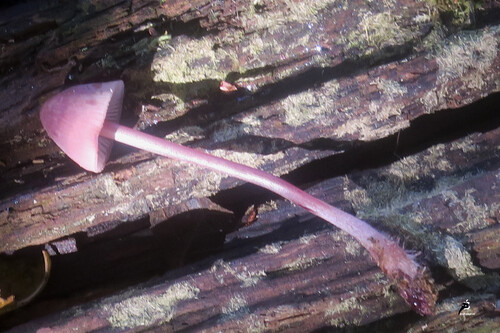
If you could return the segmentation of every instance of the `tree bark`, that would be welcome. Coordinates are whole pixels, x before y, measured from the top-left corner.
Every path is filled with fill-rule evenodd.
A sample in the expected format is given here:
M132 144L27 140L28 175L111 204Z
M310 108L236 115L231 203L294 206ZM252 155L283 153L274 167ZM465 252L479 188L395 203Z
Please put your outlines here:
M0 327L20 331L44 329L112 330L296 331L343 328L347 329L438 331L455 326L499 329L495 294L500 290L500 247L497 237L500 217L499 150L500 5L494 0L472 6L472 2L403 0L394 3L359 1L118 1L30 2L0 7L0 99L0 252L4 258L46 249L52 255L52 272L44 292L32 303L0 317ZM122 79L126 87L123 124L282 176L318 197L363 219L397 239L428 265L441 294L436 315L424 318L413 315L365 250L351 238L310 214L260 189L226 176L118 145L101 175L85 172L64 155L46 135L37 116L42 102L59 91L74 84ZM218 86L224 80L238 90L224 93ZM459 317L458 309L467 298L472 306ZM7 298L8 283L0 281L1 298Z

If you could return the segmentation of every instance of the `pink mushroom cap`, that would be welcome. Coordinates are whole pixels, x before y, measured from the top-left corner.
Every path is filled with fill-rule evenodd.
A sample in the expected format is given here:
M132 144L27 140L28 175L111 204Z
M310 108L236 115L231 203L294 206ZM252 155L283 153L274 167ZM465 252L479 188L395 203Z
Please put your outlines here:
M50 138L72 159L83 168L96 173L102 171L111 151L113 140L99 136L105 120L118 123L121 113L124 90L124 84L122 80L103 83L95 83L76 86L65 90L49 99L41 108L40 117L42 124Z

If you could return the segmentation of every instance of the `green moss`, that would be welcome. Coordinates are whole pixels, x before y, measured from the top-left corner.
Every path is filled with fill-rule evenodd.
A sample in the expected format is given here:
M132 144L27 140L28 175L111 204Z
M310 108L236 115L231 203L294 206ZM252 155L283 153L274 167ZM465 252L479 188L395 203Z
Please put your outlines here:
M240 15L240 19L246 32L252 32L267 29L278 26L285 26L291 22L309 23L313 23L317 22L317 17L318 13L329 5L337 3L337 1L327 0L293 1L295 0L282 0L284 1L267 3L263 1L253 1L253 5L249 6L247 10ZM266 10L267 6L271 7L278 6L286 7L281 10L276 10L273 8ZM264 10L259 10L256 8L264 8Z
M324 89L330 91L331 95L327 95L321 92L319 93L314 88L294 95L291 95L280 101L285 114L285 121L288 125L299 127L305 123L315 120L320 122L322 117L326 117L335 111L334 105L335 101L332 97L339 88L339 84L335 79L325 84Z
M282 246L281 242L278 242L274 243L268 244L261 248L259 248L259 252L266 254L277 254L281 251L282 247Z
M481 7L481 1L461 0L426 0L438 10L440 14L446 17L449 17L450 22L454 25L460 26L467 25L471 24L471 18L474 10Z
M490 205L477 203L475 198L478 194L476 189L468 189L461 195L460 195L454 191L447 191L442 194L445 201L448 202L451 207L455 207L464 213L458 216L460 221L449 230L455 233L462 233L480 229L490 226L488 219L491 217L496 215L496 212L500 211L500 203L494 203Z
M235 60L228 52L221 49L214 49L214 42L212 38L208 37L204 37L199 39L178 39L174 45L170 44L160 43L160 47L164 48L169 53L164 56L157 56L153 63L154 80L157 81L173 83L182 83L197 82L210 79L213 80L223 80L229 71L237 68L238 64L233 62L234 67L230 66L227 71L221 71L218 65L219 62L227 59L232 62Z
M232 317L234 317L242 314L246 314L250 311L246 300L245 297L239 294L234 294L226 305L222 307L222 313L227 316Z
M152 71L154 75L154 81L168 83L170 88L170 96L166 91L163 95L169 103L174 105L177 111L184 109L184 101L203 96L207 96L217 90L220 81L225 80L229 73L240 71L238 59L236 54L233 49L229 48L216 47L218 42L211 36L206 36L201 38L195 39L184 37L179 37L173 42L168 38L162 38L158 39L158 51L154 58L152 66Z
M478 267L473 264L471 255L466 250L462 244L450 236L446 236L443 242L439 244L439 248L435 249L439 258L440 258L442 262L454 276L457 280L462 281L466 279L480 275L484 275Z
M359 29L351 32L346 36L342 42L346 44L348 50L355 49L360 56L369 56L379 51L388 46L401 45L412 40L418 34L409 27L407 28L400 26L398 22L400 18L396 16L390 11L380 12L381 13L364 12L360 13L360 18Z
M360 319L355 319L351 321L345 319L343 314L350 312L354 310L359 310L362 314L364 311L361 301L358 297L353 297L348 299L339 301L341 302L331 301L330 305L325 312L325 316L329 321L329 325L336 327L343 327L351 325L358 326L362 323Z
M109 313L108 320L114 328L126 328L144 326L150 326L154 324L161 324L169 321L174 317L176 304L183 300L191 299L196 297L200 290L197 288L185 282L175 284L170 287L160 294L150 294L142 296L130 297L117 301L106 307Z
M279 270L280 273L286 274L297 271L303 271L310 267L312 267L318 265L320 261L319 258L311 258L304 255L299 255L293 260L286 262Z
M171 37L168 33L158 37L148 37L140 39L139 41L135 43L130 47L137 57L141 57L152 52L156 50L156 49L160 44L164 44L170 42Z
M221 284L226 284L225 277L234 277L242 283L242 287L248 287L256 285L259 281L266 277L266 273L261 270L254 270L249 267L232 267L229 263L222 260L217 260L214 264L209 270L214 274L215 279Z
M301 35L283 42L283 36L290 35L290 23L303 23L312 24L317 23L319 12L336 1L318 0L303 2L284 0L280 3L270 2L252 2L239 15L243 29L227 29L224 34L215 35L209 35L196 39L181 36L171 40L159 40L158 45L158 51L153 61L152 68L154 76L154 81L168 83L173 94L185 101L196 97L205 96L217 90L219 82L230 77L240 77L251 76L253 80L262 72L268 73L268 68L274 66L284 58L289 58L288 50L293 50L295 56L296 49L308 44L311 37L305 30ZM150 48L150 44L144 42L139 45L135 45L136 53ZM244 60L239 58L244 55Z
M402 302L401 298L392 285L388 283L384 274L381 272L373 275L372 279L373 283L379 285L368 288L355 287L350 293L354 296L344 299L330 301L329 306L326 308L324 316L331 326L337 327L356 326L363 324L362 320L366 316L371 316L375 310L378 318L384 318L393 315L394 308L400 307ZM387 307L374 310L373 308L364 306L364 303L369 304L372 298L378 299L379 301L387 304Z
M500 44L498 38L500 31L500 27L493 27L479 31L463 31L445 40L438 40L432 41L433 45L429 45L433 50L438 65L437 82L437 89L428 92L420 99L427 113L431 113L436 110L448 107L446 103L449 95L448 86L450 81L454 82L459 79L462 83L463 89L474 91L483 89L488 82L494 82L496 77L496 72L493 67L497 56L497 51Z
M336 231L331 233L331 235L335 243L343 243L346 253L347 253L353 256L357 256L359 255L365 250L358 241L353 238L353 237L342 231Z
M105 56L96 62L96 64L99 68L106 69L120 69L120 67L117 62L112 55L108 54L105 54Z
M458 281L474 289L480 289L492 284L498 284L498 277L491 274L486 274L474 264L470 254L457 235L488 227L488 218L500 209L500 204L481 204L476 201L477 191L473 188L458 192L454 190L455 186L462 184L475 175L454 166L446 157L449 152L445 145L436 145L422 153L404 158L381 170L375 175L364 175L350 184L347 179L345 197L353 204L359 217L371 221L378 221L405 239L407 247L417 249L426 249L426 253L432 255L435 262L445 268ZM429 197L434 201L453 208L455 223L446 230L451 235L443 236L439 231L429 232L428 225L436 215L431 213L426 205L419 209L419 202L426 202ZM451 144L450 150L468 152L472 156L479 154L479 148L469 137Z
M460 77L471 89L481 89L484 84L484 76L493 74L490 69L497 55L498 47L498 28L497 31L488 30L477 32L464 32L448 40L437 52L437 61L439 68L438 79L438 83L445 83Z
M409 156L395 162L378 173L376 177L366 175L355 181L360 186L346 192L345 195L355 206L368 215L394 211L420 200L442 193L455 184L462 182L471 175L453 170L453 165L446 157L446 150L444 145L436 145L417 155ZM436 180L435 175L442 175Z

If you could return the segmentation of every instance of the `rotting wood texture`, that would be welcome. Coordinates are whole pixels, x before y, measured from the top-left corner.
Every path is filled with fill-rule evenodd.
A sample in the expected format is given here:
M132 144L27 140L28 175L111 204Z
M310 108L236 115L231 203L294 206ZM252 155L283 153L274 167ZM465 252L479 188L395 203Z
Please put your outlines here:
M500 247L497 235L500 216L498 111L493 110L500 88L500 29L498 1L484 1L473 10L460 1L288 1L150 1L82 1L21 4L1 7L0 105L0 252L6 254L34 248L55 248L53 284L47 284L46 297L1 319L6 327L26 322L18 331L46 328L118 329L204 330L305 331L327 327L348 328L438 330L455 325L498 329L494 294L499 292ZM428 263L442 294L436 316L422 319L412 315L369 256L353 240L292 205L234 179L117 145L105 171L95 176L77 168L45 134L38 119L38 108L48 97L71 84L118 79L125 80L124 123L287 178L325 200L355 214L399 239ZM179 267L135 289L126 286L173 267ZM455 315L465 298L473 305L466 318ZM74 292L66 307L46 300ZM258 220L240 220L249 206L256 206ZM218 89L223 79L239 88L230 95ZM86 298L74 291L80 288L89 290ZM116 281L124 282L117 288L108 287ZM115 272L102 272L104 266L114 268ZM104 252L111 258L96 260Z

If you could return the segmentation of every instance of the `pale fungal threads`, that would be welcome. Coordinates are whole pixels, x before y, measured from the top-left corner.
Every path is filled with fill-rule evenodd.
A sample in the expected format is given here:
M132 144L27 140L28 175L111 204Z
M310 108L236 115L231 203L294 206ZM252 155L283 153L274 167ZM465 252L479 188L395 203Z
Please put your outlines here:
M109 156L113 140L163 156L191 163L249 182L267 189L287 199L348 233L367 249L379 266L397 285L400 294L413 309L421 314L433 314L437 296L434 290L432 282L425 269L415 262L412 256L406 252L394 241L390 239L365 222L326 203L278 177L254 168L211 155L205 152L187 147L122 126L117 123L120 116L124 91L124 84L121 80L111 82L80 85L66 90L48 100L41 109L40 116L42 123L48 134L70 158L89 171L98 172L102 171Z

